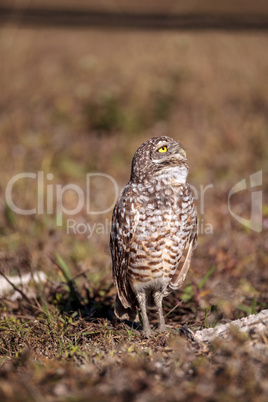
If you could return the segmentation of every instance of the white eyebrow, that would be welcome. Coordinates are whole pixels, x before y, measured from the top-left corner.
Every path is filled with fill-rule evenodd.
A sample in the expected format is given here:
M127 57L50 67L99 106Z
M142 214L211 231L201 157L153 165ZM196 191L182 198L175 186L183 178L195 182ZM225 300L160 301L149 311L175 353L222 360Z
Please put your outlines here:
M160 143L156 145L156 150L164 146L168 146L169 143L165 142L160 142Z

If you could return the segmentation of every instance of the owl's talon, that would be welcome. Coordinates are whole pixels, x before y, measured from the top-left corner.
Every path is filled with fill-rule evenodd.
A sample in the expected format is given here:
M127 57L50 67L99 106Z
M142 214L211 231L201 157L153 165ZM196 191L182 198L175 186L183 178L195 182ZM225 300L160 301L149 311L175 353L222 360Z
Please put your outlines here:
M147 331L142 330L142 333L143 337L148 339L153 335L151 330Z
M167 330L167 329L166 325L158 325L160 326L156 329L157 333L169 332Z

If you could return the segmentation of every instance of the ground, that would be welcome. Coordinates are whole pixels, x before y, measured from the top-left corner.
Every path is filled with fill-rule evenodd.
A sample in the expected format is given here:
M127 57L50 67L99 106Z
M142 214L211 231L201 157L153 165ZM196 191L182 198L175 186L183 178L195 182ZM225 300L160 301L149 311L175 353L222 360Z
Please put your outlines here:
M194 331L268 309L268 236L267 162L268 158L268 67L267 34L260 32L167 32L90 29L27 28L5 25L0 30L0 87L0 163L1 171L0 258L2 278L43 271L47 278L45 282L35 281L1 297L0 348L0 401L137 401L172 400L213 401L266 401L268 396L267 333L257 334L263 346L262 353L255 355L246 346L249 337L236 333L231 342L217 340L209 345L197 345L182 334L181 326L186 325ZM115 291L112 281L109 236L111 210L116 190L111 179L122 189L129 179L132 155L142 142L157 134L167 134L180 141L186 149L190 168L189 181L193 187L199 216L199 240L185 284L180 290L165 299L164 308L169 331L146 340L142 336L139 327L117 321L113 314ZM254 214L254 221L243 226L234 215L249 220L256 191L262 191L262 215ZM228 207L229 191L244 178L248 188L232 196ZM77 185L86 198L79 204L75 191L63 191L63 185ZM250 175L260 171L258 187L250 189ZM18 176L12 189L10 180L17 174L32 173L31 177ZM150 314L152 326L158 324L154 310ZM13 203L22 210L36 209L26 215L15 209ZM77 214L69 213L78 206Z

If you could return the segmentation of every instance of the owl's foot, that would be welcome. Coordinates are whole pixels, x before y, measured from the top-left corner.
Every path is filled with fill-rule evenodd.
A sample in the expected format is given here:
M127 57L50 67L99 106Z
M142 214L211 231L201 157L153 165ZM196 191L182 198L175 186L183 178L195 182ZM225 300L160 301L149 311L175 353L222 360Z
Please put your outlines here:
M156 331L159 333L167 332L167 328L165 324L160 324L157 329Z
M148 329L143 329L142 331L142 335L146 338L148 339L149 338L153 335L151 330L150 328Z

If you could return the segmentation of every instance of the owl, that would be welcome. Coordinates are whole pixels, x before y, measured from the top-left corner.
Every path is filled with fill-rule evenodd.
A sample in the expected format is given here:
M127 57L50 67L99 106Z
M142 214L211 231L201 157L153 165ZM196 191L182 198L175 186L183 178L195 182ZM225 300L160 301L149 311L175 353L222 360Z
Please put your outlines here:
M141 314L144 336L149 338L152 334L147 313L147 306L156 306L159 319L159 332L166 331L165 322L162 307L163 297L182 286L189 268L192 253L197 243L197 214L191 190L187 180L188 168L186 154L180 143L167 136L153 137L145 142L138 148L133 157L130 181L120 194L113 211L110 244L112 259L113 278L117 291L115 303L115 314L119 319L134 321L138 310Z

